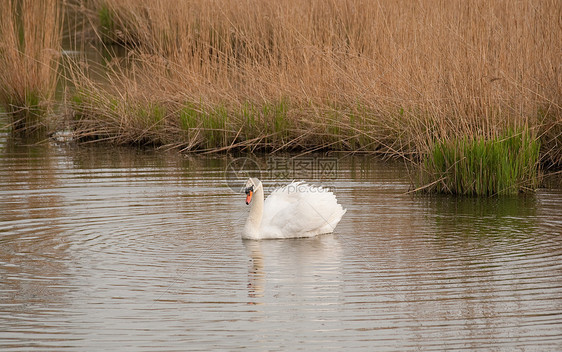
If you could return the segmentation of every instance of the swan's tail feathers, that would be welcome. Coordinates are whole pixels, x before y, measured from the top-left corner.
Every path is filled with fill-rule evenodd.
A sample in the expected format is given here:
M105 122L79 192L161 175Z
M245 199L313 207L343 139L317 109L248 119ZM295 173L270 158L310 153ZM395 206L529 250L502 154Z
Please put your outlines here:
M264 215L262 219L262 226L268 228L270 233L277 232L280 234L271 237L279 238L296 237L308 237L328 233L332 233L346 211L338 202L334 194L327 188L312 186L301 181L297 181L277 189L271 193L264 203Z
M331 213L329 217L325 218L324 219L324 224L317 230L317 234L324 234L333 233L336 227L340 221L347 210L342 208L340 204L337 204L337 209Z
M341 205L338 204L339 208L339 210L333 213L328 222L329 225L332 230L331 232L333 232L333 231L342 218L343 216L347 211L347 209L343 209Z

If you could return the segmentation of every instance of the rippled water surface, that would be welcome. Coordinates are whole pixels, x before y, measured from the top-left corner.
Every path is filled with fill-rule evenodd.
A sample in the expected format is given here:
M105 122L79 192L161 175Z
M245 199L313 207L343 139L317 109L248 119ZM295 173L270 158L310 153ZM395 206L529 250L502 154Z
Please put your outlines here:
M562 190L558 188L539 190L535 195L489 199L417 196L405 194L410 186L407 171L403 164L383 163L367 157L333 156L259 157L244 163L228 157L187 157L176 154L111 148L82 148L47 145L19 148L4 139L0 148L0 350L132 350L321 350L492 350L497 351L532 350L549 351L562 350ZM306 179L332 187L341 203L349 210L333 234L311 239L244 241L239 237L248 211L243 195L232 191L240 168L260 174L267 191L291 178Z

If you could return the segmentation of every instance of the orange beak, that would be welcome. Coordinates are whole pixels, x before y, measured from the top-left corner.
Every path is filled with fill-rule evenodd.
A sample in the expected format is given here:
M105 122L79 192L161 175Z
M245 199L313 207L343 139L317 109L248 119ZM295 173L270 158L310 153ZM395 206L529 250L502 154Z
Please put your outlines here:
M253 193L253 191L249 191L249 193L247 195L246 200L246 204L249 205L251 201Z

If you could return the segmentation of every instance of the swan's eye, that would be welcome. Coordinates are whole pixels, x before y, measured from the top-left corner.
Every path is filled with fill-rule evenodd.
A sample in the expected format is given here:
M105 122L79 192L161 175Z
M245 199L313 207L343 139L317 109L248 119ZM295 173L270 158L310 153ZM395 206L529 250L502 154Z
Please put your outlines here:
M247 187L245 190L246 195L251 194L249 193L254 191L254 186L249 186L251 187Z

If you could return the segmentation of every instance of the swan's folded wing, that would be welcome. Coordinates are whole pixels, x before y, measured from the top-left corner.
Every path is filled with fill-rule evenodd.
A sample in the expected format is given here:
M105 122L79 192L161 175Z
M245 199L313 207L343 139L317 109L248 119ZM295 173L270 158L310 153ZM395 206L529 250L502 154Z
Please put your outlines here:
M319 187L314 187L298 182L294 182L289 185L276 190L266 200L264 206L264 216L262 219L262 228L265 232L277 237L302 237L313 236L319 234L332 232L343 215L345 211L337 202L335 195L326 189Z

